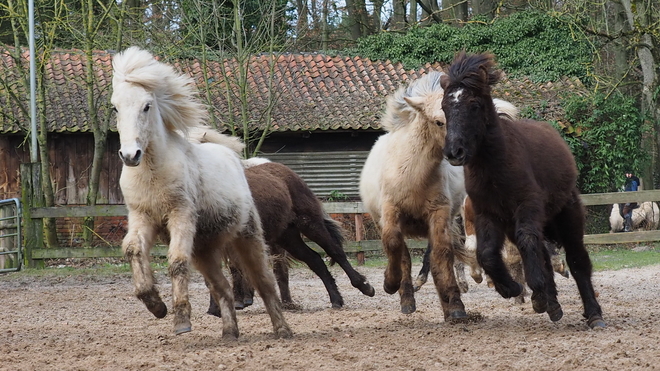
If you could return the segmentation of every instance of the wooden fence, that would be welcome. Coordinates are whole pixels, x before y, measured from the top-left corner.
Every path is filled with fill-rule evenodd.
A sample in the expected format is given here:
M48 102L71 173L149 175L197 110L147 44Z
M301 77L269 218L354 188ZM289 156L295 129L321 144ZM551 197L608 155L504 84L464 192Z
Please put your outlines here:
M81 217L94 216L127 216L127 210L124 205L79 206L57 207L30 207L24 205L24 219L26 235L25 256L27 266L34 267L43 264L43 259L72 258L122 257L122 253L120 247L70 248L59 248L55 249L37 248L43 245L41 218ZM380 240L362 240L362 215L366 213L362 202L330 202L323 205L327 213L334 214L354 214L357 232L354 241L348 241L345 245L345 252L358 255L358 261L366 252L383 250ZM654 201L660 200L660 189L651 191L625 192L594 194L586 194L581 196L584 206L605 205L611 205L615 203ZM660 230L652 230L623 233L609 233L584 235L585 244L613 244L660 241ZM413 240L407 240L409 247L413 249L424 249L427 241ZM156 256L166 256L166 247L158 246L153 249L152 254ZM309 243L316 251L323 251L315 244ZM38 179L31 180L37 184Z

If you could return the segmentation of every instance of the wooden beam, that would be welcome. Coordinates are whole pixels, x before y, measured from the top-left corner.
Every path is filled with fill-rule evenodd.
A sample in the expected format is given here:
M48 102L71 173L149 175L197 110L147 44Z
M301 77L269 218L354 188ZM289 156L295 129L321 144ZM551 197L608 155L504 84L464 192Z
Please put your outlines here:
M660 230L651 230L649 231L640 231L616 233L594 234L584 236L584 243L588 245L593 244L617 244L628 243L651 242L660 241Z
M43 249L33 249L33 259L53 259L76 258L91 258L114 257L118 258L123 257L123 253L121 247L107 247L85 248L67 247L69 248ZM151 256L163 257L167 256L167 246L154 246L151 251Z
M100 216L127 216L128 212L125 205L97 205L95 206L71 206L49 207L44 207L30 208L30 213L32 218L61 217L77 217Z
M625 192L599 193L600 194L583 194L581 197L583 204L587 206L600 205L611 205L616 203L637 202L656 201L660 200L660 190L649 190L647 191Z

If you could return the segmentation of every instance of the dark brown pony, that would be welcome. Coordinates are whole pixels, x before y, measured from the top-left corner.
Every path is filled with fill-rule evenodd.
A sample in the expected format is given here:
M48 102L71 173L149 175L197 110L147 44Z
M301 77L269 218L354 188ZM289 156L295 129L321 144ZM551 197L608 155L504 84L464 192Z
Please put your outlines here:
M334 262L338 263L347 274L353 286L359 289L365 295L374 296L375 291L366 278L352 267L343 249L343 237L340 225L326 214L321 203L304 181L292 170L284 165L273 162L267 162L251 167L248 159L245 174L262 223L266 243L271 247L271 253L275 256L274 269L280 290L281 300L286 308L293 305L288 283L288 265L281 257L285 251L292 257L307 264L311 270L321 278L329 294L331 304L333 308L341 308L344 303L335 281L320 255L310 248L303 240L301 234L318 244ZM240 277L234 269L234 293L238 308L241 303L241 291L247 288L240 283ZM216 315L221 314L214 307L215 303L212 299L208 313ZM250 293L245 293L250 301Z
M592 264L583 243L584 225L584 211L576 185L577 171L574 159L568 147L556 130L550 124L529 120L510 120L499 117L492 102L491 88L500 78L491 54L468 55L460 53L449 68L449 74L441 79L445 93L442 104L447 120L447 132L444 153L451 165L464 165L466 189L474 207L477 238L477 260L494 282L497 291L506 298L519 296L523 287L513 280L502 259L501 252L505 236L515 243L521 253L526 281L533 292L531 298L534 310L538 313L547 312L552 321L558 321L563 315L557 296L550 256L543 245L544 237L564 247L569 268L577 284L584 307L584 316L591 328L606 326L591 282Z

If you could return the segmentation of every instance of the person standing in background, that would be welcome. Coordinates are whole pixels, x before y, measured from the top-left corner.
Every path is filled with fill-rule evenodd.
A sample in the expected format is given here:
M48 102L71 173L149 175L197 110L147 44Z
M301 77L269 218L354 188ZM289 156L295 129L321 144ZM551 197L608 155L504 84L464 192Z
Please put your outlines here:
M631 202L629 203L625 203L621 209L621 214L624 219L624 232L628 232L632 231L632 210L639 205L635 202ZM624 188L625 192L637 191L639 188L640 182L639 178L635 176L632 172L626 172L626 182Z

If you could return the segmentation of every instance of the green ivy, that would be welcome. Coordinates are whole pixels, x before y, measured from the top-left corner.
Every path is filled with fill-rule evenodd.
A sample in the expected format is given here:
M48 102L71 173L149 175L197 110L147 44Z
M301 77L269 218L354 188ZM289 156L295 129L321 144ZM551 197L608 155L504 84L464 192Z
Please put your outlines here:
M588 69L591 64L593 54L591 47L584 38L576 39L567 23L560 18L543 13L531 11L524 11L505 17L498 18L491 23L475 21L459 28L445 24L437 24L427 27L415 27L404 33L384 32L358 40L357 47L346 51L350 55L358 55L375 60L389 60L393 62L401 62L406 68L413 69L418 68L427 63L440 62L451 63L456 52L463 50L475 53L490 51L495 54L500 67L512 76L526 76L535 81L554 81L564 76L576 76L584 81L588 75Z
M565 119L572 124L570 133L566 132L566 127L560 127L555 123L569 145L575 157L579 172L579 178L578 185L583 193L596 193L618 191L625 181L625 171L639 172L650 159L650 155L640 148L643 136L649 128L644 124L644 119L633 98L615 94L607 98L602 94L597 94L585 97L575 96L565 99L563 103L566 113Z

